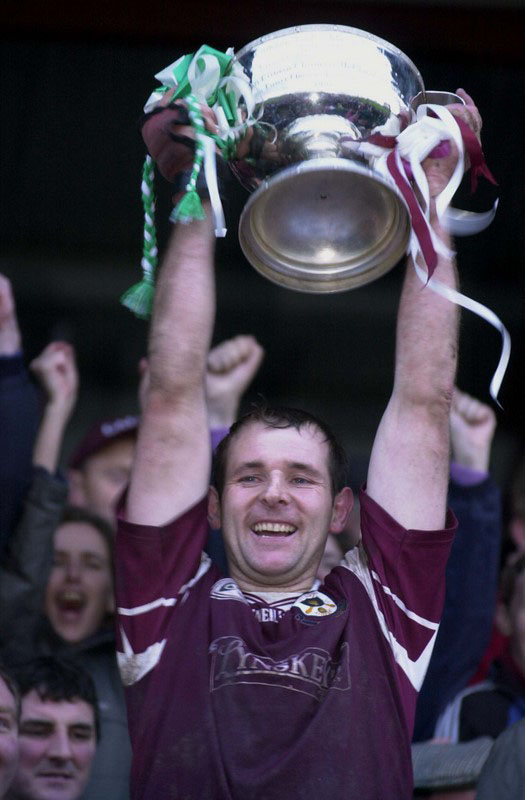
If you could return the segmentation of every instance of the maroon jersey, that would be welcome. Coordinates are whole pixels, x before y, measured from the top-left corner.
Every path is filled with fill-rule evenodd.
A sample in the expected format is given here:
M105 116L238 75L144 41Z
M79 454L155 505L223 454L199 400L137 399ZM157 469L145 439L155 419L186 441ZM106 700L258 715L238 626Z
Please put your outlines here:
M204 500L164 528L138 526L120 519L117 540L117 597L119 608L119 662L126 689L133 753L132 800L311 800L323 795L331 800L409 800L412 796L410 741L416 698L432 651L444 598L444 573L456 521L450 516L445 531L407 531L363 492L361 502L363 545L349 552L343 562L324 581L300 596L244 594L230 578L223 578L202 550L207 534L206 507Z

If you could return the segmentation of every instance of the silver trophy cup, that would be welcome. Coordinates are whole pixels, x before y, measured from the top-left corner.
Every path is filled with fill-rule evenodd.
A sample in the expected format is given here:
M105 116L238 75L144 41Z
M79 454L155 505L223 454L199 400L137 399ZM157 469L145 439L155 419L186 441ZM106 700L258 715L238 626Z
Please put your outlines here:
M283 286L305 292L322 293L343 291L373 281L393 267L406 251L411 228L408 210L394 183L382 177L350 146L387 122L391 115L410 115L412 100L424 92L423 80L417 68L400 50L378 37L350 27L325 24L294 27L263 36L242 48L235 57L249 78L259 108L260 118L252 129L248 156L230 165L243 185L253 192L243 210L239 226L240 244L247 259L262 275Z

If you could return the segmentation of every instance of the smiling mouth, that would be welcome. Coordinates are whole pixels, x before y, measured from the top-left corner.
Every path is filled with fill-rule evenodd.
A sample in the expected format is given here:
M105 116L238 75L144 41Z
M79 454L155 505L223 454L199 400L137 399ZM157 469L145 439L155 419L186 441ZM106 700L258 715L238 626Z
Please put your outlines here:
M60 612L67 613L72 613L70 612L79 613L85 607L85 598L80 592L74 591L65 591L60 594L57 599L57 605Z
M52 771L45 771L47 772L40 773L39 777L46 780L59 781L68 781L72 779L73 775L64 772Z
M288 523L272 522L266 521L264 522L257 523L250 528L255 535L263 537L280 538L289 536L296 532L297 527Z

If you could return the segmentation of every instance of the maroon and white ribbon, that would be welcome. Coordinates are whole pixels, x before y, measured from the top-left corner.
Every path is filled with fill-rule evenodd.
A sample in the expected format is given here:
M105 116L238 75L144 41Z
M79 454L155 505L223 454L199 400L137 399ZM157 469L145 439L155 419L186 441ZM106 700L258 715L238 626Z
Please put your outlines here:
M432 104L423 104L417 108L416 122L406 126L406 121L391 117L385 125L375 130L365 141L343 143L348 147L366 156L371 166L386 179L394 182L406 204L411 218L412 230L409 248L417 275L423 283L436 293L481 317L498 330L502 338L502 347L499 362L490 384L489 393L499 406L498 395L510 356L511 343L508 331L495 313L485 306L438 281L433 275L440 254L449 258L454 255L439 238L430 224L430 196L428 184L422 165L425 158L447 156L450 152L450 140L455 143L459 156L452 175L442 192L435 198L436 212L442 226L447 229L447 210L465 172L465 150L471 167L471 190L475 190L478 177L482 175L492 182L496 183L486 164L479 141L468 125L443 106ZM417 264L418 257L422 257L426 270ZM414 183L419 191L420 202L414 190Z

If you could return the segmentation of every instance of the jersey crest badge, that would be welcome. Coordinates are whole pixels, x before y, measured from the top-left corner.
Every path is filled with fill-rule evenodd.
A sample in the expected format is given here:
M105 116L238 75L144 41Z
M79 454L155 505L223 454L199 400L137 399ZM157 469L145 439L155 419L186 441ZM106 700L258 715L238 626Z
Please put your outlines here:
M337 604L329 597L325 594L319 591L313 591L302 595L295 601L293 607L298 609L309 619L327 617L339 610Z

